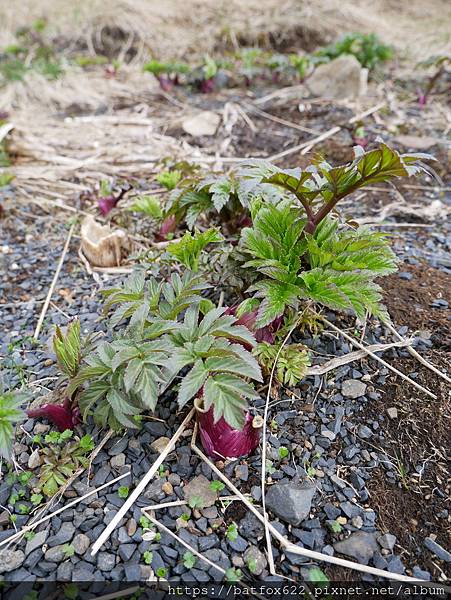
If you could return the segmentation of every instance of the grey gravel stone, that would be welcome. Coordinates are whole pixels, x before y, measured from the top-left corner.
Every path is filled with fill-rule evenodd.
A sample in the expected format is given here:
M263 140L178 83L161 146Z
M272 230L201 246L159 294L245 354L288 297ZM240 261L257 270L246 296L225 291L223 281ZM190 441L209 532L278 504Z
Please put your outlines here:
M228 543L232 549L238 552L244 552L246 549L248 545L247 541L242 537L238 535L235 540L228 540Z
M118 553L120 557L124 562L128 562L130 560L136 549L136 545L134 544L120 544L118 551Z
M88 549L91 543L89 538L87 535L80 533L75 536L72 542L72 546L73 546L76 554L83 555Z
M344 540L334 543L334 547L335 551L355 559L360 563L367 565L374 553L379 547L376 541L374 533L359 531L358 532L352 533L351 536Z
M73 524L68 522L63 522L58 532L52 536L48 538L47 543L50 547L67 543L72 540L72 538L75 532L75 528Z
M295 526L299 525L302 521L308 517L310 512L313 497L317 488L308 482L302 484L291 482L287 484L276 484L270 487L266 494L266 507L281 519Z
M244 562L249 569L253 575L257 576L261 574L266 567L267 563L265 556L257 547L252 545L247 548L243 556Z
M45 553L45 560L51 562L59 563L66 557L65 548L65 544L54 546L48 549Z
M377 540L381 546L383 548L392 551L396 542L396 536L393 535L389 533L388 533L378 536Z
M47 538L48 534L48 529L36 533L36 534L32 539L27 542L25 549L25 555L29 556L28 555L36 549L41 547L45 542Z
M209 480L203 475L198 475L191 480L184 488L184 493L185 497L188 502L199 497L204 507L209 507L215 504L217 497L217 493L211 489Z
M111 571L114 567L116 563L116 559L115 555L105 552L100 552L97 556L97 564L98 568L102 571Z
M19 568L23 563L25 559L25 554L20 550L14 550L6 549L0 551L0 573L10 572L15 570Z
M355 399L365 395L366 387L367 387L365 383L359 380L353 379L349 379L342 382L341 392L343 396L348 398Z
M424 539L424 546L434 554L440 559L448 563L451 562L451 553L446 550L440 545L429 537Z

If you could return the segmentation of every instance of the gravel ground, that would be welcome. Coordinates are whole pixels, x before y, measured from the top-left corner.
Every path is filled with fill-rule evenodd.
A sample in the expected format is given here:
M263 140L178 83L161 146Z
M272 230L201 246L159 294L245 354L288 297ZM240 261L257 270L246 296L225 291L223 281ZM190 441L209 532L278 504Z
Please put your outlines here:
M271 462L267 499L273 525L294 544L330 555L336 555L394 573L409 574L422 579L444 579L451 557L441 540L449 520L445 483L432 493L444 495L442 506L426 531L415 538L415 553L405 548L379 517L371 487L374 473L379 472L395 490L403 486L402 472L393 457L385 452L387 427L399 418L394 398L384 392L393 375L374 360L364 360L341 367L327 377L309 377L296 389L283 391L271 407L268 458ZM190 448L190 433L188 429L155 478L96 556L90 556L90 547L124 503L118 492L120 486L134 487L158 455L155 449L162 438L171 438L183 418L170 395L154 415L144 422L141 431L110 439L94 460L88 476L85 472L64 494L58 507L129 470L130 475L36 528L36 536L0 550L0 572L9 581L138 581L163 568L168 579L201 582L219 578L218 572L199 559L191 569L183 565L184 548L163 532L159 541L149 540L140 522L142 506L208 494L212 473ZM0 353L7 385L28 382L37 395L52 390L57 375L50 343L54 325L64 325L70 317L79 315L84 332L101 331L99 287L81 266L77 256L78 240L73 239L37 344L31 338L68 231L63 222L50 224L36 209L24 208L8 217L1 239L0 317L3 328ZM219 500L200 509L178 506L157 512L157 517L189 544L222 568L237 567L252 578L270 581L262 524L239 503ZM407 266L426 263L446 274L450 272L449 252L451 237L443 221L433 231L412 229L398 230L393 247ZM5 540L31 518L18 510L20 503L30 506L31 487L4 478L0 483L0 541ZM218 465L231 480L258 503L261 498L259 483L261 460L259 450L253 457ZM47 424L29 419L23 425L16 444L17 469L27 469L34 449L33 435L47 433ZM326 331L319 337L302 341L311 347L318 363L352 351L347 341ZM303 581L315 562L272 547L278 573ZM411 332L403 325L398 333L415 335L414 346L422 353L434 351L434 342L421 331ZM385 342L392 337L381 326L367 326L364 337L366 343ZM449 315L447 300L437 295L430 307L435 312ZM410 357L405 349L392 349L383 357L391 361ZM367 418L372 405L382 399L387 409ZM87 425L82 431L91 433L98 443L104 434ZM328 318L342 327L349 327L349 322L329 313ZM401 287L410 274L402 268L396 276ZM2 191L6 205L13 200L13 190ZM21 502L11 503L11 494L22 494ZM146 551L152 551L151 564L144 564ZM230 535L230 524L236 523L238 536ZM353 215L365 214L365 207L358 207ZM280 446L289 450L285 458L279 451ZM319 564L331 577L335 571ZM66 544L75 550L67 557ZM263 411L263 399L254 408ZM230 493L225 488L218 496Z

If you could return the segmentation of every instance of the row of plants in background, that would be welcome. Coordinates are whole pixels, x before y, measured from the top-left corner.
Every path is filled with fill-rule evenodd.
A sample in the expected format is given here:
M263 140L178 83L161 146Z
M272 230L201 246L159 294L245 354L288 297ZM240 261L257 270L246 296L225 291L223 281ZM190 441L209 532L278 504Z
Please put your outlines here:
M165 92L178 85L187 85L200 92L207 93L224 87L244 85L248 86L260 81L279 84L283 82L302 81L319 65L344 55L354 55L362 66L372 70L380 64L392 58L392 49L381 42L375 34L349 33L334 43L309 54L292 53L283 54L266 51L259 48L244 48L226 58L214 59L207 55L201 64L193 68L188 63L180 61L163 62L153 58L144 66L144 70L154 75Z

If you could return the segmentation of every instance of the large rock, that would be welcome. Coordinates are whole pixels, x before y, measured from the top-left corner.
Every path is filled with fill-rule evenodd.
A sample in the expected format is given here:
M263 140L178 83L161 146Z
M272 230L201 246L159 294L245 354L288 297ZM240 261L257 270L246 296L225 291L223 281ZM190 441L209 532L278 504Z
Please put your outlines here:
M286 522L296 526L309 516L312 501L316 488L314 485L307 483L302 484L298 483L289 483L287 484L276 484L270 487L266 495L266 507L281 519Z
M192 479L184 488L185 499L189 502L192 500L196 501L199 500L202 505L202 508L213 506L217 499L217 493L211 489L209 480L203 475L199 475Z
M306 82L309 91L315 96L327 98L354 98L360 95L362 87L362 69L358 60L353 55L344 55L328 63L318 66Z
M363 531L359 531L352 534L346 539L335 543L334 546L335 551L355 559L360 563L366 565L373 556L376 551L378 551L379 547L376 540L375 534Z

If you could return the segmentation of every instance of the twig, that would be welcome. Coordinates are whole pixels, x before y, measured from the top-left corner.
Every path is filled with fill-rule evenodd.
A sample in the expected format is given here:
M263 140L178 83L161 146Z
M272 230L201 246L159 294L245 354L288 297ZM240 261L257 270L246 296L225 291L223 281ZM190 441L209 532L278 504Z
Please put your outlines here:
M29 525L25 526L19 531L8 538L0 542L0 547L14 541L25 533L31 530L71 507L72 507L103 489L130 475L130 471L119 476L112 480L105 483L98 487L91 490L82 496L72 501L48 515Z
M274 161L302 150L301 154L305 154L311 150L316 145L322 141L331 137L343 129L343 126L335 126L322 134L286 150L268 157L266 160L270 161ZM347 124L352 124L378 111L385 106L386 102L382 102L377 105L353 117L347 121Z
M436 367L430 363L419 354L410 344L406 344L407 346L407 351L414 357L422 364L441 377L450 384L451 382L451 378L441 371ZM400 341L406 341L390 323L384 320L383 323Z
M64 262L75 227L76 223L73 223L70 229L56 270L50 287L41 312L33 337L36 340L38 337L47 311L50 303L51 298L59 276L62 266Z
M364 351L370 356L392 371L415 387L432 398L437 400L437 396L427 389L416 382L400 371L378 356L368 348L337 327L323 316L316 313L313 313L320 318L331 328L337 332L350 342L354 346L359 348Z
M146 510L150 510L154 511L157 510L161 510L175 506L182 506L188 504L188 500L177 500L159 504L146 506L141 509L142 511ZM222 500L231 501L241 499L237 496L232 495L230 496L220 496L217 500Z
M318 132L310 128L308 128L298 124L273 115L260 109L255 106L251 104L246 104L246 107L253 112L262 117L290 128L312 134L317 135Z
M194 414L194 408L192 408L183 421L175 433L166 447L151 467L144 477L143 477L109 524L104 530L92 547L91 555L95 556L101 547L109 537L123 517L146 487L157 471L159 467L163 462L169 453L173 450L176 443Z
M337 357L321 365L315 365L307 369L306 375L322 375L341 366L362 358L368 355L367 349L373 352L380 352L397 347L408 347L413 341L400 338L402 341L385 344L374 344L365 347L365 350L354 351L343 356Z

